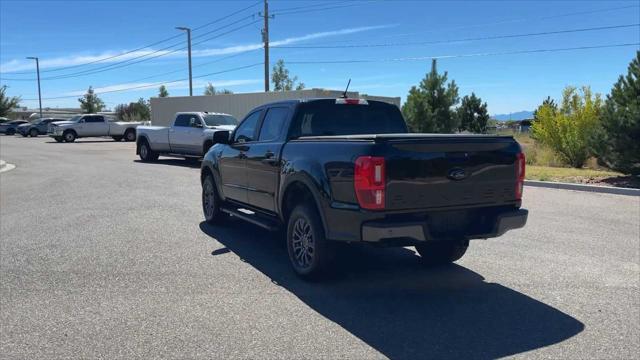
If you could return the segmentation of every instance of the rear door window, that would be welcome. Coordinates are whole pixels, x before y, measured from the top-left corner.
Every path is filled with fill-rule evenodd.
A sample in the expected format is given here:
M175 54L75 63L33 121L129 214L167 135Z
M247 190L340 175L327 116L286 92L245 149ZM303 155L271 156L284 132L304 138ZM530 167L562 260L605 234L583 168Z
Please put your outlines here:
M86 123L99 123L104 122L104 117L100 116L86 116L84 119Z
M185 114L181 114L179 115L178 115L174 124L174 126L179 127L188 127L190 126L189 122L191 117L191 115Z
M259 136L258 141L271 141L275 140L279 138L280 134L288 115L289 109L285 107L275 107L269 109L266 114L262 123Z

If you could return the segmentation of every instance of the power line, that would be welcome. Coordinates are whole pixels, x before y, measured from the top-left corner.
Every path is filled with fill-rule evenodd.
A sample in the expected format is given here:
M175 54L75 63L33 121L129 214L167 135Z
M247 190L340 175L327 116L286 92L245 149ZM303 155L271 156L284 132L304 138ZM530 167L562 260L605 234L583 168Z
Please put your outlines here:
M181 44L175 44L170 46L158 49L152 52L101 67L82 71L76 73L64 74L51 77L43 78L40 80L54 80L81 77L118 69L172 54L187 49L186 46L170 50L168 50ZM195 46L203 43L223 36L242 29L261 21L259 19L232 29L228 31L202 40L191 45ZM9 81L32 81L35 79L24 79L2 78L2 80ZM222 27L216 30L222 30L225 27ZM150 56L157 53L158 55Z
M227 56L219 58L215 60L202 63L193 66L193 68L196 68L211 64L220 62L228 59L233 58L253 52L262 49L258 49L248 50ZM128 81L132 82L137 82L168 75L176 73L183 72L183 69L180 69L171 71L160 73Z
M394 43L368 44L331 45L293 45L273 46L277 48L306 49L329 49L352 48L363 48L386 47L402 46L423 45L447 43L473 41L489 40L524 37L571 33L591 31L595 31L615 29L634 27L640 26L640 23L633 24L617 25L597 27L574 29L533 33L517 34L502 35L482 37L441 40L412 42Z
M277 11L274 12L273 15L286 15L304 13L320 11L350 7L363 5L363 3L353 3L349 4L344 4L340 5L330 6L319 8L312 8L296 10L289 10L291 11L284 10L279 12ZM366 3L376 2L372 0L373 1L367 1ZM326 5L325 3L321 5Z
M183 81L187 81L189 79L183 78L169 81L165 81L131 87L120 89L111 90L98 92L98 91L94 92L98 95L103 95L101 94L120 92L139 89L149 88ZM229 69L224 70L201 75L192 77L195 78L202 78L221 74L250 68L255 67L262 64L262 62L252 64ZM70 98L76 98L83 95L69 95L67 96L63 96L44 98L42 99L45 100L61 99ZM28 98L30 99L22 99L28 101L38 100L34 99Z
M124 56L159 44L164 43L182 36L182 34L178 34L173 36L125 52L99 59L84 63L55 68L55 69L42 70L41 72L53 72L80 67L105 61ZM261 0L248 6L209 22L192 29L195 31L232 17L257 5L261 3ZM31 71L26 71L24 72L11 72L11 74L31 74ZM201 34L198 37L214 32L220 29L220 28ZM10 79L13 80L28 80L26 79ZM241 19L242 20L251 17L252 15ZM168 48L176 46L178 44L168 47ZM229 24L230 25L237 23L237 20L236 22Z
M262 3L262 0L260 0L244 8L238 10L232 13L225 16L219 18L208 23L201 25L192 29L195 31L215 23L219 22L249 9L258 5Z
M393 62L416 61L420 61L436 59L461 58L470 57L509 55L536 53L556 52L565 51L582 50L608 48L634 46L640 46L640 43L621 43L623 44L601 45L587 46L560 48L544 49L524 50L500 52L492 52L450 55L430 56L396 58L380 59L361 59L339 60L329 60L297 61L287 61L287 64L297 64L301 65L314 64L336 64L359 63Z

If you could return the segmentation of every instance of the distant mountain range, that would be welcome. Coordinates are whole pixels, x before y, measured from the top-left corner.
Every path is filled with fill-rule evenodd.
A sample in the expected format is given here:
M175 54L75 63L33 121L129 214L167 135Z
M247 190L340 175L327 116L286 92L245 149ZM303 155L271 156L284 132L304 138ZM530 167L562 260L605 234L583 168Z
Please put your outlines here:
M490 117L498 121L519 120L529 119L533 118L533 111L518 111L520 112L516 112L509 114L499 114L493 115Z

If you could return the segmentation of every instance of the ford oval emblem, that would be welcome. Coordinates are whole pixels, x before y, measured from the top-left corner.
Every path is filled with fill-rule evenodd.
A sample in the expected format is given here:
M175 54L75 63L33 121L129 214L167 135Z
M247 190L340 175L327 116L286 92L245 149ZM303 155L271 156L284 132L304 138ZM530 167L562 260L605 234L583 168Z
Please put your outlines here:
M452 168L448 173L447 177L453 180L459 181L460 180L464 180L462 179L466 178L466 173L464 169L460 168Z

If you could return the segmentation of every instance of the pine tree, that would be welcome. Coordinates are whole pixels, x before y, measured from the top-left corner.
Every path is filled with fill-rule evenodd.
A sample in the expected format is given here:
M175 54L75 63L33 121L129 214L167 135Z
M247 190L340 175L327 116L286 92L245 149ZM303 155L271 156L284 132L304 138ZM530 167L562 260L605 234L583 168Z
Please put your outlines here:
M640 175L640 51L638 51L634 60L628 65L628 72L626 76L621 75L613 87L606 100L601 119L601 128L596 137L594 147L599 158L612 168L626 174Z
M7 85L0 87L0 117L4 117L8 115L13 109L19 106L20 98L18 97L10 97L6 95Z
M486 102L482 104L482 100L472 92L471 96L464 96L462 100L461 105L457 110L457 115L459 123L459 130L462 131L466 130L475 133L486 133L488 121L490 117L488 113Z
M86 113L96 113L102 111L105 107L104 103L95 93L92 87L90 86L87 91L83 96L84 97L77 99L80 103L80 108Z
M405 104L402 109L409 126L413 132L434 133L451 133L458 127L457 118L452 108L459 102L458 92L458 88L454 81L447 82L448 74L446 71L443 75L437 73L436 59L432 61L431 71L427 74L418 87L414 86L411 88Z

